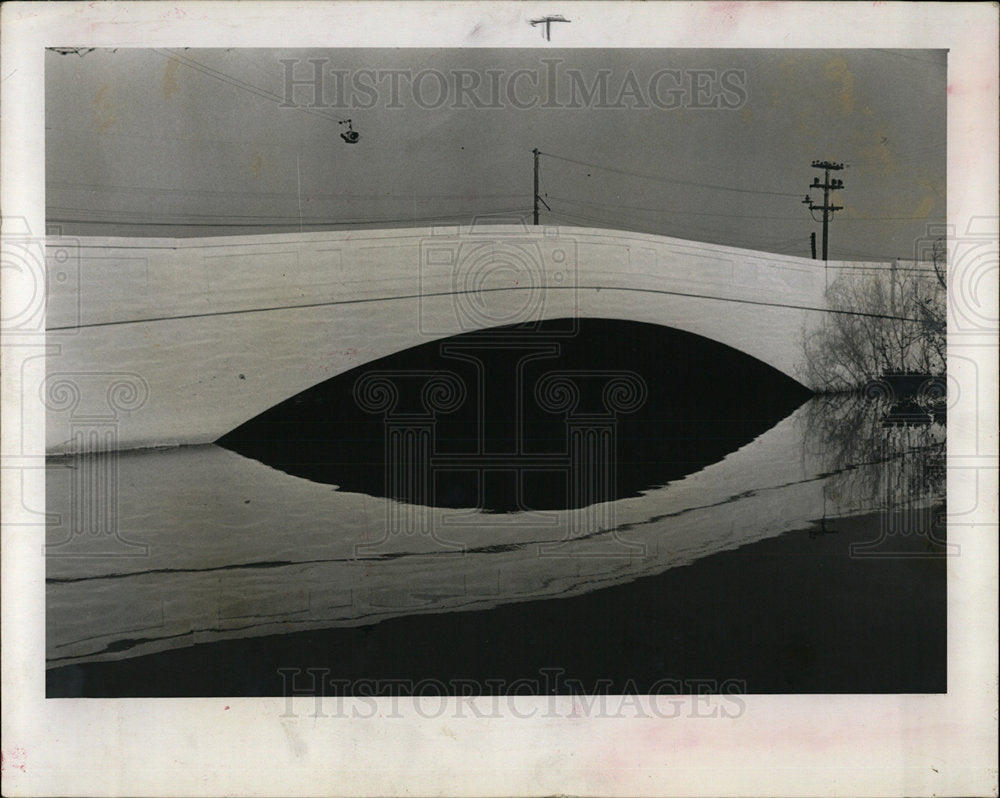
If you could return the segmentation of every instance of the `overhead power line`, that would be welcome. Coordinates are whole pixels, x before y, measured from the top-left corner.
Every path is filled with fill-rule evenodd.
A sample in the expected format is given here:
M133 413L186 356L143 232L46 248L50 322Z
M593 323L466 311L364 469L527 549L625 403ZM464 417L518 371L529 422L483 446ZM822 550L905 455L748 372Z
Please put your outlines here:
M72 183L60 181L46 181L47 188L74 191L115 193L174 194L212 198L239 197L259 198L268 197L296 197L298 192L258 191L240 191L213 189L178 188L168 187L148 187L117 185ZM308 196L310 200L338 200L348 202L358 200L404 200L457 199L468 200L526 198L525 192L502 194L472 194L466 193L436 194L432 193L398 194L381 193L371 194L361 194L349 192L333 193L319 193L305 192L304 196Z
M556 208L548 214L553 217L564 221L573 226L591 226L599 228L607 228L611 226L617 229L622 229L640 233L687 239L691 238L690 234L666 233L662 230L648 229L631 224L624 226L620 225L609 225L607 220L587 215L568 212ZM758 248L762 251L773 251L788 244L789 240L783 239L779 242L757 236L751 236L757 241L753 244L748 244L747 236L742 234L736 235L731 233L727 236L714 229L709 231L712 235L712 240L723 245L741 248Z
M540 151L540 155L557 160L623 175L668 184L672 184L742 193L792 197L797 197L800 195L790 192L782 192L721 185L661 176L627 170L616 167L593 163Z
M271 216L201 216L200 218L213 218L218 221L186 221L178 220L168 221L105 219L93 218L89 219L58 217L47 220L54 223L75 224L168 227L207 227L211 228L228 227L286 227L299 225L298 216L275 217ZM486 210L485 211L432 215L417 217L412 216L391 218L362 218L338 221L325 219L302 220L302 227L331 227L347 225L402 224L424 221L434 221L492 216L516 215L527 216L531 211L522 207ZM177 214L185 219L198 218L195 214L187 215ZM241 219L256 219L256 221L237 221Z
M678 215L703 216L739 219L798 221L802 219L800 215L758 215L734 213L720 213L700 211L690 211L656 207L574 199L566 197L543 194L545 199L579 205L594 207L641 211L645 212ZM892 220L942 220L946 217L912 216L897 216L895 217L843 217L838 221L849 221L868 222Z
M127 138L140 139L148 142L155 141L167 141L185 144L192 143L203 144L212 146L229 145L299 150L311 145L305 143L292 141L254 140L240 140L217 138L207 138L188 136L161 136L117 130L117 124L115 128L99 134L101 139L110 138ZM88 127L73 128L67 127L45 125L45 131L55 131L90 137L94 136L93 129Z
M287 98L263 88L247 82L195 60L175 50L168 49L158 50L153 51L169 60L173 60L193 70L245 92L279 105L287 102ZM322 109L301 105L293 105L294 109L314 115L339 124L341 118Z
M914 56L906 52L902 52L898 50L886 49L878 49L877 52L905 59L910 61L923 63L942 68L946 65L942 59L935 60ZM915 52L921 52L919 49Z

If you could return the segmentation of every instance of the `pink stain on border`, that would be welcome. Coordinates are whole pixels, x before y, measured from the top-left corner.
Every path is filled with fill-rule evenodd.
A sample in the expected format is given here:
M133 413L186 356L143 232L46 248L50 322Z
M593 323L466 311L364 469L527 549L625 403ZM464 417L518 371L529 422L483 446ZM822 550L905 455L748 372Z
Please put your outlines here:
M9 767L12 770L19 770L24 774L26 766L26 750L19 747L13 747L7 752L0 751L0 772L6 772Z
M740 9L740 3L736 2L721 2L719 3L713 3L710 8L713 12L725 14L732 20L736 14Z

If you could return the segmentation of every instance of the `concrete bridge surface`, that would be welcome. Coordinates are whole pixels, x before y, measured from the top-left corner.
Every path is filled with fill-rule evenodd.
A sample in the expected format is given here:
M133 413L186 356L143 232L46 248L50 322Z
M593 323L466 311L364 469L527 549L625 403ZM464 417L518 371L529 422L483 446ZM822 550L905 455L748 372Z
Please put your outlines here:
M47 407L46 449L49 454L208 443L285 399L337 374L426 342L476 330L555 319L606 318L652 323L687 331L731 346L802 382L802 332L821 323L825 308L823 267L818 261L643 234L576 227L491 226L372 230L187 239L57 238L48 240L47 356L45 382L39 389Z

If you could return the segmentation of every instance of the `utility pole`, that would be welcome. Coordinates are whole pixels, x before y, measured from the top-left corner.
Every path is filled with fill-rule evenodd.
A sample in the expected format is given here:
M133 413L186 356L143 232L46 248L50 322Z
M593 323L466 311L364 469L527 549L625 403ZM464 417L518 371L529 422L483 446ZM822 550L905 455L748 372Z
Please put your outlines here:
M539 159L540 151L536 148L532 150L534 157L534 193L533 216L533 223L535 226L539 225L539 204L544 205L551 213L551 209L545 201L540 195L539 190Z
M817 256L816 247L816 234L814 230L810 235L811 251L811 257L815 260Z
M812 168L824 169L824 182L820 184L818 176L810 186L816 189L822 188L824 192L823 205L814 205L810 196L806 195L803 203L809 206L810 211L819 210L823 212L822 225L823 223L822 256L825 263L828 259L828 226L834 212L843 209L843 206L836 206L830 205L830 191L843 189L843 182L838 179L830 180L830 171L838 171L845 168L844 164L818 160L812 162Z
M533 195L534 199L533 210L533 223L536 227L539 223L539 151L537 147L532 150L534 157L534 188Z
M300 156L297 151L296 156L297 180L298 213L299 221L299 231L301 234L303 225L302 220L301 185Z

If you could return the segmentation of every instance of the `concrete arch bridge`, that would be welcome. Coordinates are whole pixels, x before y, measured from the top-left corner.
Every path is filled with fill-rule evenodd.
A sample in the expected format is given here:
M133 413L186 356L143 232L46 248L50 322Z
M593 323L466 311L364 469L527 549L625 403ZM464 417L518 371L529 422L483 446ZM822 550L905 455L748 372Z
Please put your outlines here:
M653 323L691 332L733 347L803 382L802 332L822 323L825 314L824 269L817 261L671 238L603 229L498 225L179 239L55 238L47 240L49 354L40 395L47 408L46 449L50 453L209 443L278 403L326 379L420 343L483 329L560 319L603 318Z

